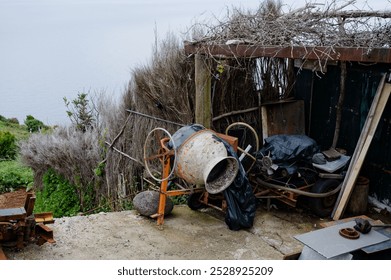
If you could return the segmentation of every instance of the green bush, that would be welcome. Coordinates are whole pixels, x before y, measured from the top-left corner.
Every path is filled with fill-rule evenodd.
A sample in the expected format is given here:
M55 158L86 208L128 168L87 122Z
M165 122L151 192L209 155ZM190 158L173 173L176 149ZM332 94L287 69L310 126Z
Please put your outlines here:
M48 128L43 122L39 120L34 118L34 117L30 115L29 114L24 122L24 123L27 127L27 130L30 132L37 132L41 130L42 129L46 129Z
M7 131L0 131L0 159L12 160L15 159L17 152L16 138L14 135Z
M4 161L0 163L0 193L8 192L22 187L28 187L32 186L33 182L33 173L31 169L27 167L20 165L20 163L16 161Z
M77 214L80 210L79 200L76 191L76 187L72 185L66 180L61 176L57 175L52 169L46 172L43 178L43 191L36 191L36 201L35 205L34 212L38 213L41 212L52 212L54 217L73 216Z

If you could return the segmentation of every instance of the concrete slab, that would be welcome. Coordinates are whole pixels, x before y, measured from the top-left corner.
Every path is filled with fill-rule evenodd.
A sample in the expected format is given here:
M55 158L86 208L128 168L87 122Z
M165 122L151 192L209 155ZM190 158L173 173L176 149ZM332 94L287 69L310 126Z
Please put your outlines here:
M269 212L262 210L258 210L253 228L246 230L230 231L224 221L224 214L209 208L202 211L194 211L185 206L175 206L171 215L165 218L164 230L160 230L156 225L156 221L146 217L138 215L136 211L128 211L109 213L101 213L88 216L67 217L56 219L55 223L49 226L53 229L56 244L45 244L41 247L31 244L19 252L15 252L7 248L3 248L9 259L31 260L35 259L52 260L95 260L102 259L107 260L134 259L141 260L145 259L164 260L176 259L183 260L233 259L237 260L258 259L265 259L278 260L283 259L284 255L300 251L304 246L292 237L312 230L314 225L311 219L296 212L274 211Z

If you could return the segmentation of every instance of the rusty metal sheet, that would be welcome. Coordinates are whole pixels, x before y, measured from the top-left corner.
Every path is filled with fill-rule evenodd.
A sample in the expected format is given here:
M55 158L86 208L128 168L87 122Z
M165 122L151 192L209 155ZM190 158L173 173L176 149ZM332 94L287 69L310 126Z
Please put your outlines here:
M7 260L7 258L4 253L1 246L0 247L0 260Z
M14 208L0 209L0 222L2 222L12 220L17 220L24 219L26 216L26 212L24 208L22 207L18 208Z
M296 100L292 101L278 102L266 104L261 106L262 116L262 127L263 139L273 135L283 134L296 135L298 134L303 135L305 134L305 127L304 104L304 100Z

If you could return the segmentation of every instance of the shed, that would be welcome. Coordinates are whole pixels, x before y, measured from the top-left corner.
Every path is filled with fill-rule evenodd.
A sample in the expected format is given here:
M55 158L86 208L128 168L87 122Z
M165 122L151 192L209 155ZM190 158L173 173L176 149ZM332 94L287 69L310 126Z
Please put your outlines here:
M380 34L384 35L376 44L370 45L371 40L358 44L346 42L332 45L311 42L304 38L298 43L273 45L244 38L233 40L229 36L219 39L185 42L185 54L194 56L195 62L196 103L195 121L211 128L213 121L221 118L212 113L212 87L210 69L211 64L227 60L246 61L272 60L286 67L282 75L290 78L283 82L283 89L277 89L276 102L292 99L304 101L305 133L316 141L324 149L335 147L345 149L350 156L354 154L366 129L366 121L374 101L378 102L376 95L382 79L391 69L391 50L388 39L391 34L390 24L387 20ZM391 104L387 97L381 101L385 107L380 113L373 138L368 144L370 149L363 156L365 160L359 169L360 174L370 179L370 194L387 205L391 204ZM332 10L334 12L323 16L335 18L340 24L338 42L342 42L345 34L344 21L350 18L390 18L390 12L373 12ZM236 113L257 112L262 119L261 108L265 102L259 92L258 100L254 99L250 107L232 112ZM340 209L336 206L333 219L339 219L345 209ZM262 132L261 121L257 125L257 131ZM265 85L260 84L260 89L252 89L262 92ZM296 13L291 13L284 18L291 17ZM220 116L229 115L229 112L224 112ZM317 13L312 13L315 18L319 17ZM284 17L278 14L277 19ZM385 92L379 92L380 97ZM268 69L273 71L273 66ZM349 193L345 199L349 199Z

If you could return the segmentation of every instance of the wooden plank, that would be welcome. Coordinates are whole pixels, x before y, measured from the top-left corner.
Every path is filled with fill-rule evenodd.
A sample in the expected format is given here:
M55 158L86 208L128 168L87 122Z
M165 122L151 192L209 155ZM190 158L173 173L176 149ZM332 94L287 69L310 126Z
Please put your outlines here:
M338 201L338 206L336 203L335 211L333 215L333 220L338 220L342 215L347 205L349 199L354 187L354 185L362 166L368 150L372 140L375 134L377 126L381 117L391 92L391 84L385 82L381 91L380 96L378 104L371 104L376 107L375 111L369 124L368 134L361 149L358 153L357 160L351 162L350 166L352 166L350 174L349 172L343 182L340 201Z
M343 219L336 221L330 221L319 223L320 227L325 228L331 226L333 226L337 224L353 221L357 218L359 218L367 220L371 222L372 223L373 221L374 220L365 215L358 215L360 216L356 216Z
M234 58L248 58L271 57L281 58L323 60L336 61L351 61L364 62L387 63L391 63L391 48L340 47L332 47L318 46L314 47L308 46L268 46L241 44L229 45L218 44L212 45L185 42L185 52L187 55L194 54L200 54L223 57Z
M378 104L385 81L386 75L383 76L379 84L374 98L366 119L361 133L357 143L346 174L345 175L345 180L349 177L355 164L357 160L358 155L361 151L368 134L370 126ZM334 217L338 206L339 205L344 191L346 186L346 182L344 181L336 203L331 216Z

